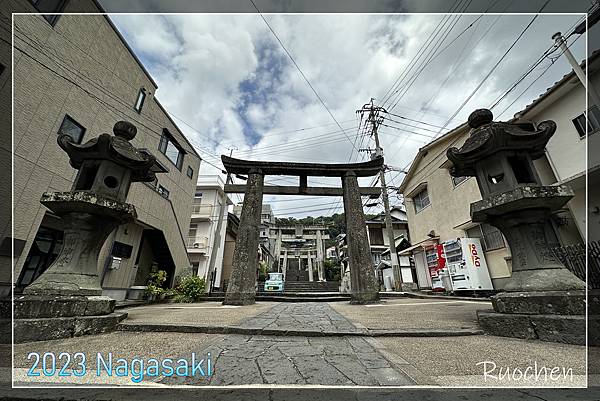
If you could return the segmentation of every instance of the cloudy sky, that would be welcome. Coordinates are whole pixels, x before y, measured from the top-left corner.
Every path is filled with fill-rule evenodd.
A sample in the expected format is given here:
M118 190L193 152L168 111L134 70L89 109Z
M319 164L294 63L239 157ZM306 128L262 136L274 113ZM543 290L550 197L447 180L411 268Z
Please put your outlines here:
M338 123L330 115L259 15L241 15L112 15L112 19L158 84L157 96L204 159L201 169L203 175L220 174L220 155L233 152L234 157L264 160L319 162L342 162L367 160L368 154L354 149L374 147L372 139L364 135L356 111L372 98L394 115L379 130L387 164L398 169L406 168L420 147L463 122L474 108L489 107L553 44L551 37L556 31L568 32L582 15L539 15L532 23L533 15L288 15L264 14L265 18ZM564 56L554 59L561 52L554 52L548 57L493 109L495 119L507 119L570 70ZM344 210L338 198L277 197L264 196L279 216L327 215ZM585 36L572 43L571 49L577 59L583 59L585 52ZM278 185L294 185L291 177L267 177L267 182ZM338 186L339 180L316 177L308 184ZM393 185L399 185L404 174L392 170L386 175ZM528 28L501 63L495 66L528 24ZM399 199L393 195L390 202L399 204ZM371 183L371 178L362 180L363 186ZM231 199L236 202L242 197L234 194ZM570 44L579 36L569 38Z

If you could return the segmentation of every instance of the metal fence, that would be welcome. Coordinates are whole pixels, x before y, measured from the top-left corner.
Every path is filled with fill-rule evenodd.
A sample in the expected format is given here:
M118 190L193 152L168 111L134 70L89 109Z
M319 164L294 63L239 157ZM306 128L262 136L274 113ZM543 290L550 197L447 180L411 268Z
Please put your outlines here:
M579 278L586 281L586 249L585 244L577 244L568 246L553 248L553 251L557 258L572 272ZM588 274L588 287L592 289L600 289L600 242L596 241L592 241L588 243L588 266L587 270Z

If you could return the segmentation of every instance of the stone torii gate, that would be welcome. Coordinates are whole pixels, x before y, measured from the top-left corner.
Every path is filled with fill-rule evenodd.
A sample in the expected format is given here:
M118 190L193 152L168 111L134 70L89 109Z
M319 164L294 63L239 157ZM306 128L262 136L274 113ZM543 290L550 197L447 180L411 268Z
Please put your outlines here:
M348 250L352 292L351 303L360 304L375 302L379 299L377 280L374 273L370 252L362 203L360 195L380 196L380 189L373 187L359 188L357 177L367 177L377 175L383 166L383 157L361 163L337 164L250 161L232 158L222 155L222 161L227 173L248 175L246 185L225 184L225 193L245 193L234 254L231 274L223 305L247 305L255 302L255 283L258 264L259 227L261 215L263 194L282 195L343 196L348 242ZM328 187L307 187L307 176L341 177L342 188ZM299 176L299 186L264 186L265 175Z

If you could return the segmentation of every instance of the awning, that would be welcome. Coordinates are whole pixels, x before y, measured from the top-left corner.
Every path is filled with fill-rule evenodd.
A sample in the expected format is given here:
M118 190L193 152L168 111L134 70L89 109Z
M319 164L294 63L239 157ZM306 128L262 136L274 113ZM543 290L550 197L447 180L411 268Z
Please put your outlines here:
M439 239L439 235L438 237L434 237L420 242L420 243L414 245L399 252L398 253L399 256L408 255L413 253L412 251L418 248L422 248L426 246L438 244L437 243Z

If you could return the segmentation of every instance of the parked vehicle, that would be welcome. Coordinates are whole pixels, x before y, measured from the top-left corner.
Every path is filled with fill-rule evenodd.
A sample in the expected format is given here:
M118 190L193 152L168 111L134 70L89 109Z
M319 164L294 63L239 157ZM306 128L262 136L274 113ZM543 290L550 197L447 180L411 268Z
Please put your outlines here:
M283 273L268 273L268 277L264 285L264 291L271 292L283 292L284 288Z

